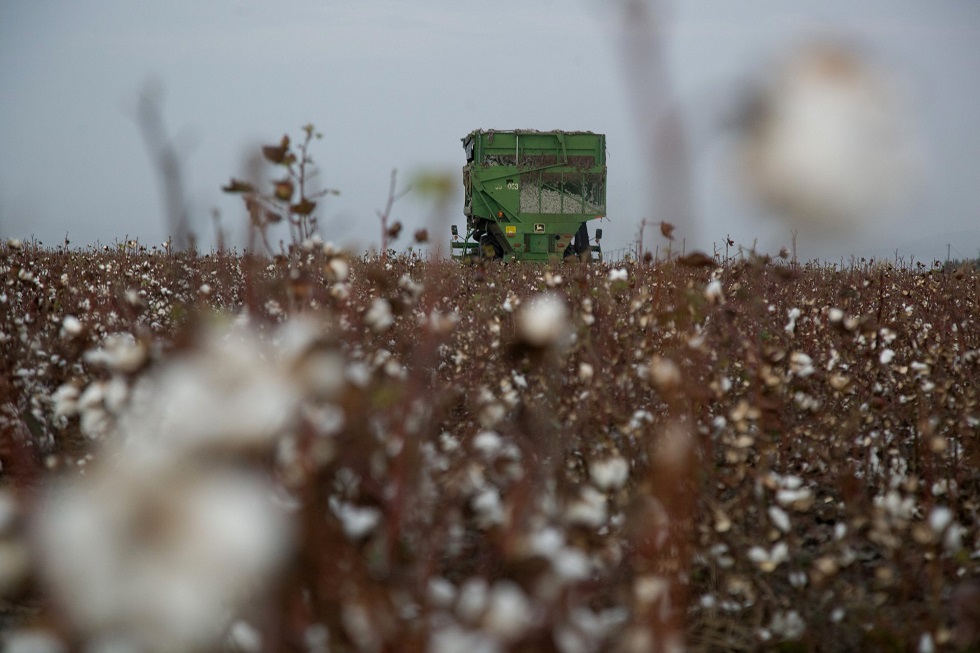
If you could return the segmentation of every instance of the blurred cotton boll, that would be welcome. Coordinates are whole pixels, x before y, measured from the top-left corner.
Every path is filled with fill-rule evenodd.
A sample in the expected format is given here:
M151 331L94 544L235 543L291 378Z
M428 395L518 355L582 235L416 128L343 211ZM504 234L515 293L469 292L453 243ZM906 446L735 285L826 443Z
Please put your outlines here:
M891 80L870 61L852 49L830 42L822 42L798 49L788 57L749 104L740 126L739 171L750 193L766 207L803 232L823 236L840 236L857 230L862 224L897 208L906 197L914 176L916 153L904 106Z
M342 366L311 355L311 351L331 353L313 322L292 322L266 335L246 324L233 324L221 319L198 334L192 348L181 351L144 374L134 388L129 401L107 402L100 394L100 404L113 405L120 415L107 426L104 459L81 476L53 488L38 508L33 530L40 574L67 618L81 636L135 651L196 651L212 645L222 636L239 601L256 591L289 551L293 537L289 518L275 502L276 488L268 476L256 472L262 454L271 453L296 422L300 404L307 394L319 395L338 386L327 376L341 378Z
M522 341L533 347L545 347L564 344L570 332L569 317L569 311L563 299L554 293L546 293L535 296L522 307L517 317L517 324L518 334Z
M285 554L290 537L286 517L270 502L271 484L258 476L241 471L196 465L189 459L179 466L147 468L121 457L53 490L40 509L35 529L42 576L72 624L86 635L127 644L127 650L152 651L198 650L221 636L228 612L272 570Z
M176 455L185 450L268 448L293 423L303 393L302 376L294 373L289 333L276 348L259 338L249 327L238 326L227 329L214 329L202 335L197 349L176 357L141 381L134 390L131 409L121 420L119 430L134 448L146 454Z

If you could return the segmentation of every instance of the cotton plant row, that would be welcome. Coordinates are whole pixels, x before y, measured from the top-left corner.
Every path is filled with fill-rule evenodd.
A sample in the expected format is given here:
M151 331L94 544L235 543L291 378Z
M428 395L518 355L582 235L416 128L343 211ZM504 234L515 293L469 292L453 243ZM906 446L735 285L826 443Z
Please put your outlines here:
M9 645L42 641L50 651L69 647L180 650L551 650L756 649L791 641L808 648L847 650L888 642L921 650L952 650L975 637L980 548L977 519L980 412L972 382L978 367L976 274L934 270L787 268L756 262L694 269L676 265L465 266L415 257L355 257L313 240L278 259L150 253L8 249L3 260L0 335L6 378L0 504L0 589Z

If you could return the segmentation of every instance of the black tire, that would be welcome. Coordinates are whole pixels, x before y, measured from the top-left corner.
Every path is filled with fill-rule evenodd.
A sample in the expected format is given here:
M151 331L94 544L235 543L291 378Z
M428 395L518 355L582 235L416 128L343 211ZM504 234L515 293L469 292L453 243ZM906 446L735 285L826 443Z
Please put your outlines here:
M563 255L566 258L570 257L585 258L591 258L591 250L586 223L582 222L572 241L566 248Z
M480 237L479 243L480 245L481 257L489 259L498 259L502 258L502 250L499 245L490 234L485 234Z
M582 222L574 238L574 243L575 253L580 256L585 253L591 251L587 227L585 222Z

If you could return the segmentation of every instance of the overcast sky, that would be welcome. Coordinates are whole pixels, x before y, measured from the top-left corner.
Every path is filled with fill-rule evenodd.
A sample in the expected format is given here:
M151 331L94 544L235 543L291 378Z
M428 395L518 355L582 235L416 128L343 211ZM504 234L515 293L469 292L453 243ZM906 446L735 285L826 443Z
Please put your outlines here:
M604 246L609 251L630 246L642 218L656 216L634 107L622 55L620 18L615 2L516 0L476 3L441 0L282 0L276 3L241 0L134 2L127 0L0 0L0 235L60 244L67 234L73 245L137 238L151 245L168 237L157 172L146 151L135 116L138 96L151 82L163 89L161 112L181 156L181 175L194 228L205 247L213 243L212 209L220 209L223 227L241 239L245 221L240 204L219 190L232 176L244 176L248 154L311 121L325 135L311 151L321 166L323 184L342 193L321 203L322 236L359 249L378 244L377 210L384 206L393 167L405 185L420 173L443 172L458 178L463 159L460 137L477 128L590 130L607 134L609 181ZM923 157L916 200L894 215L893 223L844 238L800 241L799 257L890 256L897 249L922 261L945 257L948 242L955 258L976 257L980 246L980 1L743 0L739 2L687 0L667 4L666 44L670 81L692 131L697 226L679 225L706 252L730 235L737 243L773 251L789 242L789 229L746 201L729 180L726 138L712 126L750 81L792 46L816 34L836 34L858 44L902 83ZM409 229L435 224L431 200L410 194L396 204L392 215ZM463 225L461 192L450 203L449 218ZM647 230L646 247L663 243ZM443 226L432 240L449 242Z

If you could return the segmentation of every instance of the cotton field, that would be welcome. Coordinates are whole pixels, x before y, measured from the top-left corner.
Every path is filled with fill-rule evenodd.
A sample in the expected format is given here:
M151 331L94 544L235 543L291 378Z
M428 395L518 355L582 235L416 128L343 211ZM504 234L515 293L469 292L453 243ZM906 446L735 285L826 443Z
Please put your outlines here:
M129 243L83 250L47 249L10 241L0 255L0 638L8 652L231 651L491 653L545 651L561 653L736 650L973 650L980 645L980 325L980 274L971 267L796 266L755 257L693 268L677 264L465 264L407 256L351 255L315 238L277 258L221 253L194 255Z

